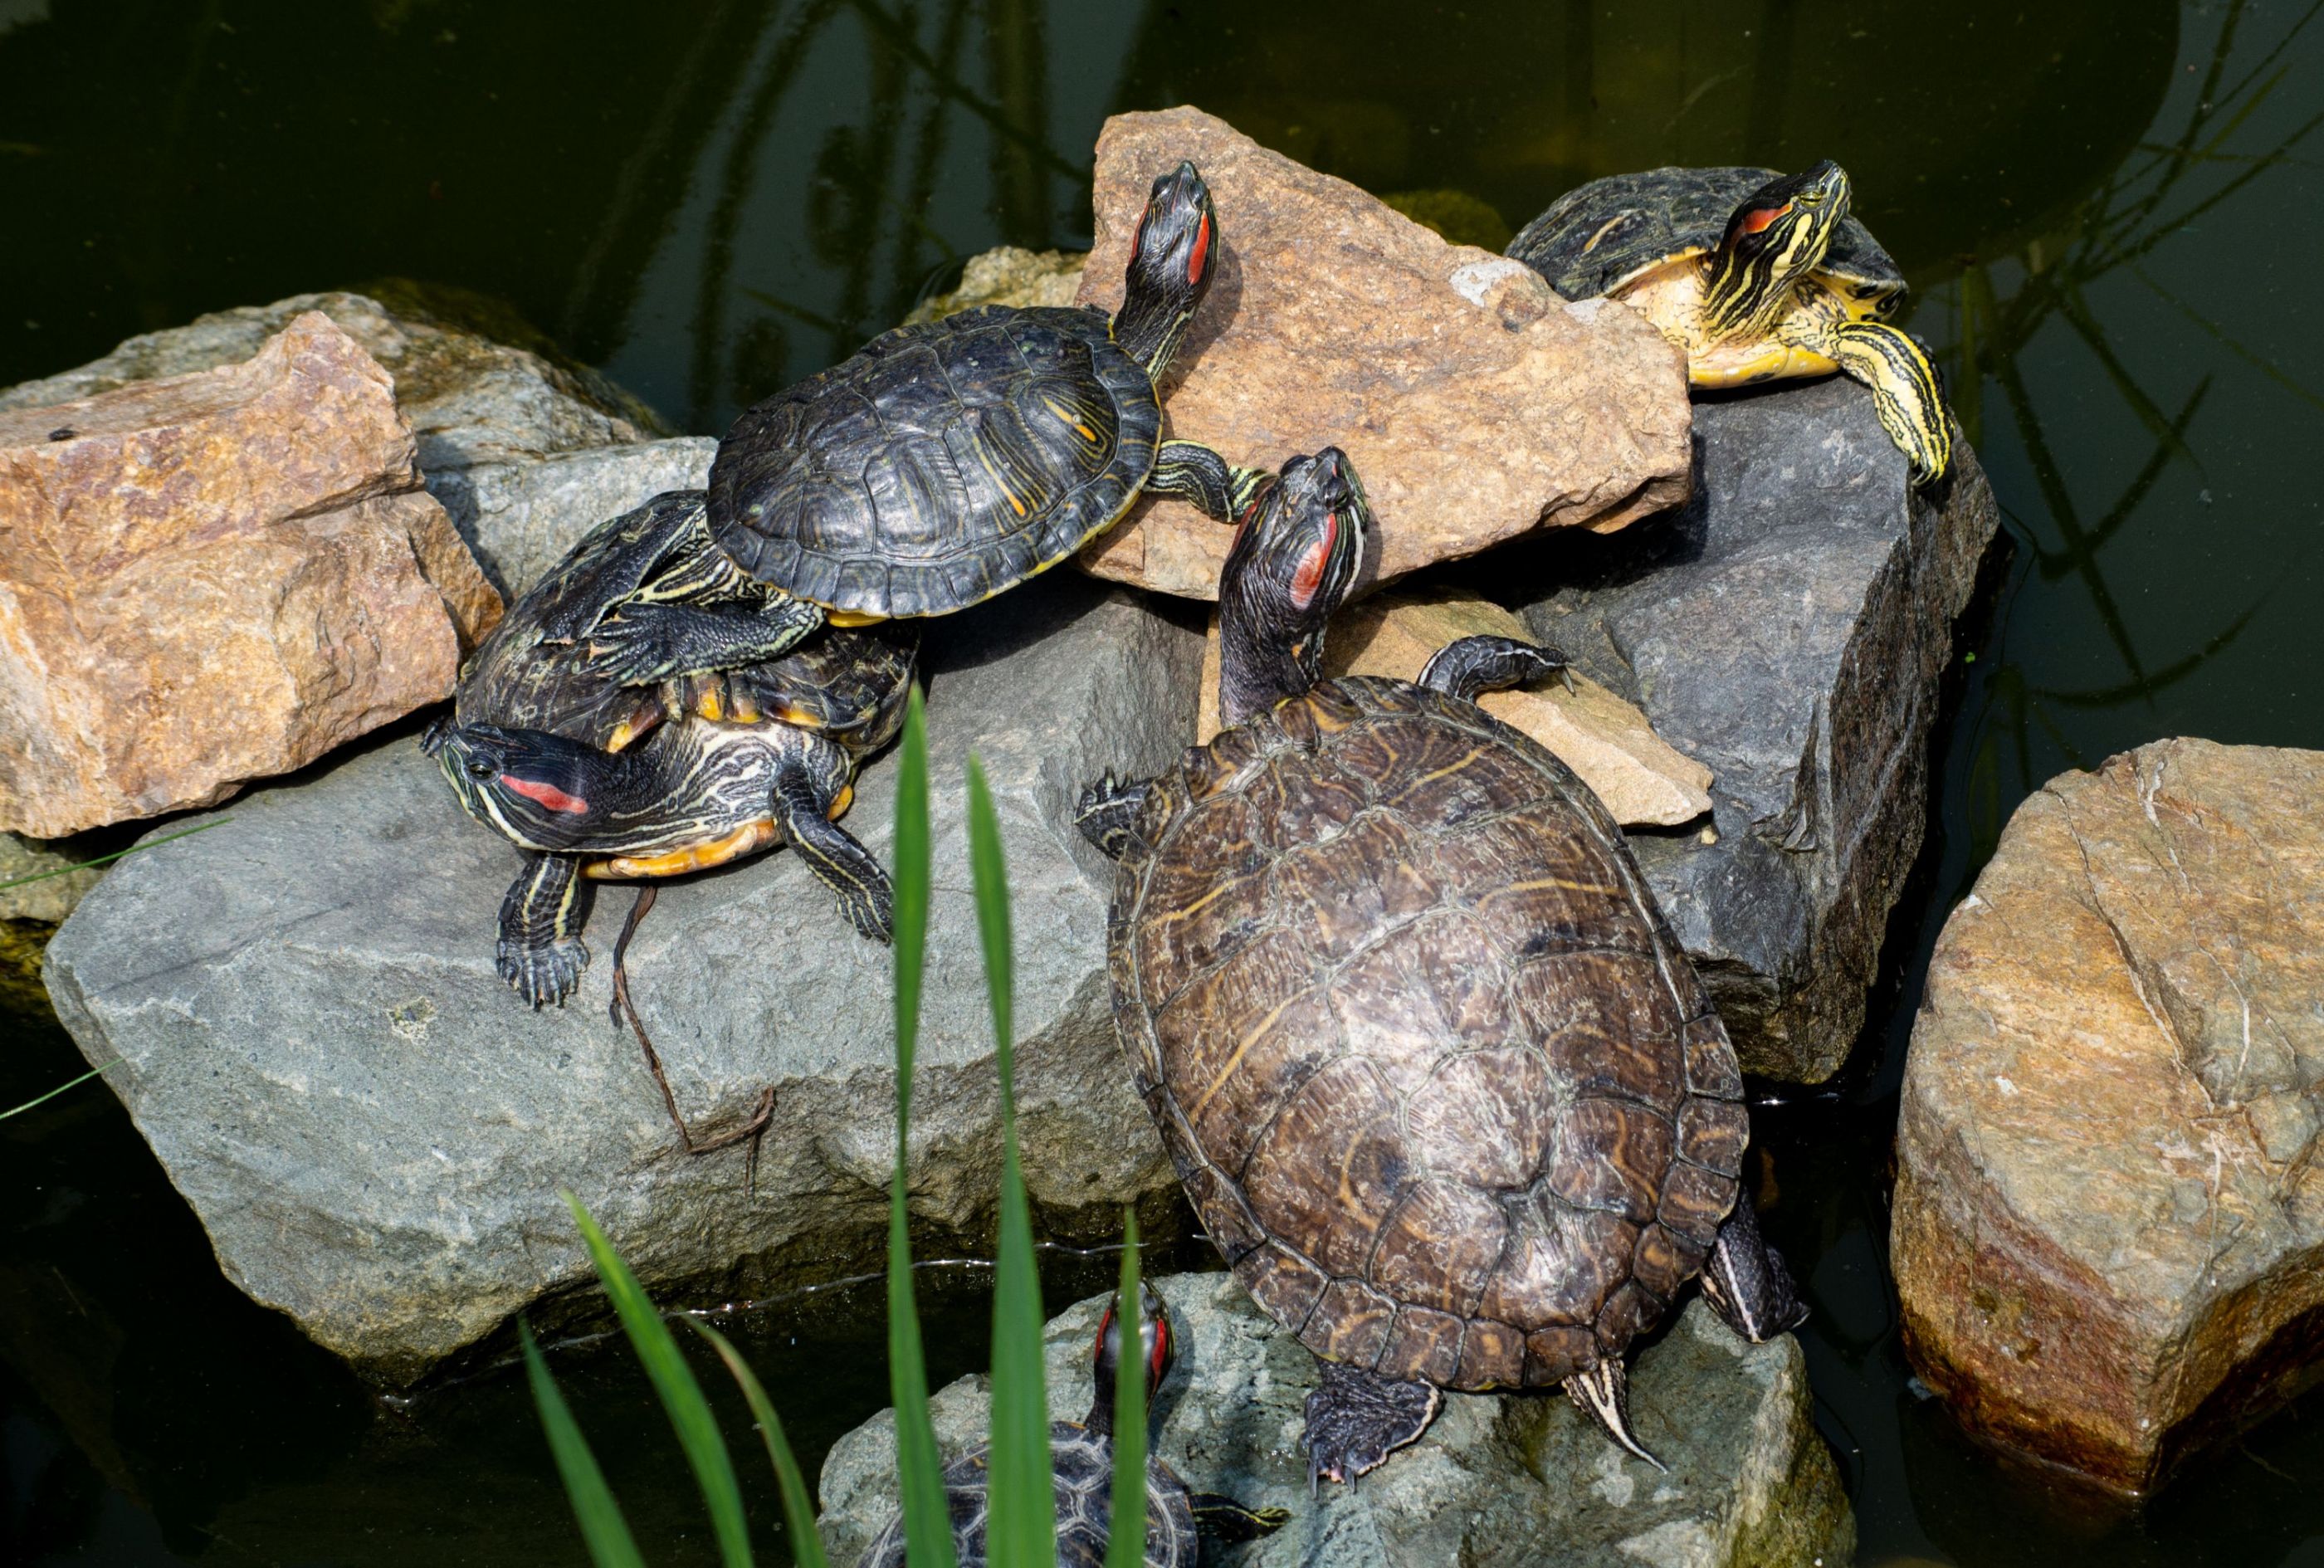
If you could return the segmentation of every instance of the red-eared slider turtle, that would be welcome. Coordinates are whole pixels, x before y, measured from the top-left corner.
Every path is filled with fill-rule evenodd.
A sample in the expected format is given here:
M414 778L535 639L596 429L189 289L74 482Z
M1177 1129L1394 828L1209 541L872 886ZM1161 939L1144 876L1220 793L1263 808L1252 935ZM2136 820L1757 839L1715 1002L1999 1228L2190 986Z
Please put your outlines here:
M1117 1300L1106 1308L1097 1333L1093 1404L1083 1423L1054 1422L1051 1430L1059 1568L1102 1568L1108 1552L1113 1463L1113 1401L1121 1335ZM1152 1568L1192 1568L1197 1560L1198 1534L1224 1543L1250 1539L1278 1528L1289 1517L1282 1509L1250 1509L1226 1497L1192 1492L1166 1462L1148 1456L1145 1561ZM980 1446L945 1468L943 1478L960 1568L981 1568L987 1563L985 1537L989 1496L989 1446ZM1175 1337L1161 1297L1141 1286L1141 1338L1149 1407L1175 1357ZM905 1540L899 1517L890 1522L859 1559L859 1568L905 1568Z
M778 844L789 844L838 897L844 914L864 935L884 942L890 934L890 882L880 864L835 821L849 805L855 765L896 733L917 655L915 627L826 628L778 657L752 657L796 639L798 605L751 584L723 602L685 577L701 566L703 492L670 492L590 531L556 568L523 595L464 667L452 713L424 739L467 811L530 853L501 909L498 972L533 1007L565 1001L589 959L581 937L592 881L659 878L710 867ZM616 678L603 641L639 617L655 623L680 672L639 685ZM659 555L639 549L642 539L691 539L696 546Z
M1235 542L1221 581L1222 733L1147 785L1094 785L1082 799L1083 831L1120 862L1110 921L1110 966L1118 1030L1137 1082L1208 1232L1254 1297L1327 1363L1306 1410L1312 1471L1351 1479L1423 1432L1445 1389L1562 1386L1627 1449L1650 1459L1628 1425L1624 1352L1699 1272L1720 1315L1754 1341L1787 1329L1803 1315L1780 1262L1765 1249L1738 1182L1748 1129L1738 1068L1725 1031L1609 814L1556 757L1473 704L1478 692L1561 670L1562 656L1509 638L1469 637L1441 650L1415 683L1362 677L1317 681L1326 618L1346 592L1369 521L1361 491L1339 453L1292 460Z
M1229 521L1259 476L1194 443L1164 440L1157 386L1210 282L1222 244L1209 191L1191 162L1157 180L1132 245L1124 304L1111 321L1092 309L990 306L884 333L851 358L748 409L721 443L710 475L709 521L715 541L751 576L830 611L838 623L949 613L1005 590L1055 565L1119 521L1143 491L1179 495Z
M1506 254L1538 270L1569 300L1610 296L1639 310L1687 355L1692 384L1717 388L1841 371L1870 388L1882 422L1923 483L1940 476L1950 463L1951 438L1941 383L1926 352L1910 335L1886 322L1907 291L1901 271L1863 225L1849 214L1851 189L1846 171L1827 160L1798 176L1752 167L1669 168L1598 180L1564 194L1517 235Z

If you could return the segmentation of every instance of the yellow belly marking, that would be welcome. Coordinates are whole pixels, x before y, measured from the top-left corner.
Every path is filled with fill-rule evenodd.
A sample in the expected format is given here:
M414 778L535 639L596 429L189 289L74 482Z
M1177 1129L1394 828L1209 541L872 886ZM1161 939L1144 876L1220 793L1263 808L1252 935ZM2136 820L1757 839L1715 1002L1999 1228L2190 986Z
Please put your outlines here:
M770 818L744 825L719 839L650 855L617 855L587 863L583 873L593 880L625 880L674 876L725 863L779 840L779 832Z

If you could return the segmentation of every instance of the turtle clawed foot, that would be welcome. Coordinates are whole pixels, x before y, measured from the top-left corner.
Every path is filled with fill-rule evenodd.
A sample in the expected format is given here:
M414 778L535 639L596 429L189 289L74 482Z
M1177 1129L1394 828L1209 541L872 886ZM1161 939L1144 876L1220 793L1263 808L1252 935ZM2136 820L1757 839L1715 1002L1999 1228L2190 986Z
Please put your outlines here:
M535 1010L552 1004L561 1006L577 988L590 956L586 944L577 937L557 940L540 946L527 946L506 941L498 944L495 966L501 978Z
M1437 1388L1424 1381L1394 1381L1335 1362L1323 1362L1322 1385L1308 1395L1305 1407L1306 1427L1301 1442L1308 1452L1312 1496L1323 1477L1352 1486L1358 1478L1385 1462L1391 1453L1417 1440L1434 1417L1442 1399Z
M862 936L883 945L891 945L893 936L892 895L885 887L874 890L853 890L840 899L843 912Z

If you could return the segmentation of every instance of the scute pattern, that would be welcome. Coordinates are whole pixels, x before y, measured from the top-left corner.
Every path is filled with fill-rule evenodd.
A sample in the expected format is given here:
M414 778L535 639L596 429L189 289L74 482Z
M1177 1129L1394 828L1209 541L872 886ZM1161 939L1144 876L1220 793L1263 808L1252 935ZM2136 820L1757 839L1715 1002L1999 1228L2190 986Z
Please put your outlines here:
M1152 472L1161 431L1160 406L1146 370L1113 342L1106 318L1083 309L988 307L884 334L851 358L748 410L721 445L710 475L710 521L716 541L752 576L832 609L891 618L946 613L1000 592L1061 560L1120 516Z
M1051 1428L1058 1550L1060 1568L1102 1568L1107 1553L1113 1452L1078 1424L1058 1422ZM1146 1568L1194 1568L1200 1545L1186 1487L1166 1462L1149 1458L1148 1476ZM942 1477L957 1552L963 1563L985 1563L990 1497L989 1449L980 1447L945 1467ZM859 1568L907 1568L902 1521L898 1516L864 1551Z
M1696 1273L1734 1201L1747 1124L1735 1056L1699 980L1664 924L1615 826L1591 794L1554 756L1468 704L1397 681L1332 680L1187 754L1151 788L1112 904L1110 969L1125 1051L1199 1213L1254 1296L1322 1356L1461 1388L1554 1384L1621 1351Z

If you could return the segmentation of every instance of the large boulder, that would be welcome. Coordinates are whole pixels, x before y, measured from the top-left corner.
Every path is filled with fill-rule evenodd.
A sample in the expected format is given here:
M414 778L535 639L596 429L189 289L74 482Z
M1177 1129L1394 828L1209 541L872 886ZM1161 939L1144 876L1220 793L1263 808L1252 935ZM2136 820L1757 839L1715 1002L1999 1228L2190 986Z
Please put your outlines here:
M430 487L474 549L486 573L512 598L560 561L567 550L597 522L626 513L664 491L705 488L717 443L710 438L677 438L593 447L529 461L487 464L434 475Z
M2019 806L1985 871L1940 936L1905 1067L1892 1248L1907 1349L1919 1373L1974 1433L2126 1492L2151 1492L2191 1453L2231 1435L2316 1381L2324 1359L2324 1185L2316 1178L2324 1093L2324 753L2171 739L2053 779Z
M1530 269L1475 247L1454 245L1355 187L1294 162L1192 107L1110 118L1096 148L1093 244L1078 299L1112 313L1122 297L1126 259L1154 177L1191 158L1213 189L1222 239L1210 291L1164 383L1170 433L1213 446L1231 462L1273 470L1287 457L1336 443L1354 458L1379 523L1378 554L1365 564L1365 581L1385 580L1549 526L1613 530L1687 496L1689 416L1683 357L1638 314L1601 301L1563 302ZM1213 599L1231 532L1182 501L1150 496L1079 558L1094 574L1180 595Z
M1317 1361L1222 1272L1156 1280L1173 1314L1181 1356L1156 1404L1161 1425L1155 1449L1191 1487L1291 1512L1289 1525L1233 1557L1244 1568L1324 1563L1342 1568L1428 1563L1544 1568L1639 1561L1662 1568L1845 1568L1854 1555L1855 1525L1833 1462L1814 1427L1803 1357L1791 1336L1752 1347L1697 1301L1634 1360L1629 1407L1639 1435L1670 1468L1665 1475L1626 1455L1563 1397L1450 1395L1429 1433L1352 1488L1330 1484L1312 1499L1300 1436L1305 1397L1318 1384ZM896 1508L894 1416L886 1410L833 1446L821 1474L822 1536L835 1563L851 1563ZM1047 1325L1046 1379L1054 1416L1078 1421L1091 1405L1091 1350L1105 1296L1079 1303ZM989 1429L989 1379L973 1375L939 1390L930 1401L939 1450L948 1459L983 1441Z
M219 802L254 779L290 771L450 690L462 652L497 620L503 604L436 502L421 490L411 432L398 413L389 374L326 316L303 313L241 364L134 384L75 401L0 410L0 714L13 743L0 752L0 829L50 839L110 823Z
M1838 379L1698 405L1695 495L1684 509L1606 540L1569 532L1542 541L1523 563L1497 559L1488 590L1506 596L1510 580L1554 585L1522 612L1536 634L1563 649L1581 670L1637 703L1663 740L1711 768L1713 816L1709 832L1632 835L1632 844L1666 915L1717 1000L1748 1071L1794 1082L1820 1083L1836 1072L1859 1034L1890 912L1920 850L1927 811L1927 749L1956 616L1965 608L1998 519L1992 493L1972 451L1957 440L1954 469L1939 489L1915 491L1863 387Z
M797 857L782 851L667 887L628 955L633 992L685 1115L706 1133L736 1123L770 1084L777 1096L752 1191L741 1148L695 1159L681 1152L635 1042L608 1024L610 948L629 896L608 888L588 927L595 961L566 1009L529 1012L493 973L493 923L518 852L464 815L409 733L346 756L313 778L254 793L217 828L128 857L88 896L50 945L45 977L61 1018L92 1063L121 1059L106 1079L207 1228L229 1278L376 1377L408 1381L591 1274L555 1193L577 1191L650 1283L709 1301L857 1270L880 1255L893 1141L890 953L856 935ZM963 768L981 754L1000 816L1013 894L1019 1104L1028 1182L1050 1234L1092 1240L1117 1233L1123 1203L1174 1213L1175 1179L1117 1055L1103 968L1109 870L1070 826L1075 791L1105 768L1155 770L1190 739L1197 629L1070 574L1053 574L988 606L933 625L928 648L936 872L913 1142L915 1220L945 1245L983 1244L998 1182L997 1081L966 867ZM891 755L866 769L847 825L886 861L893 817Z

